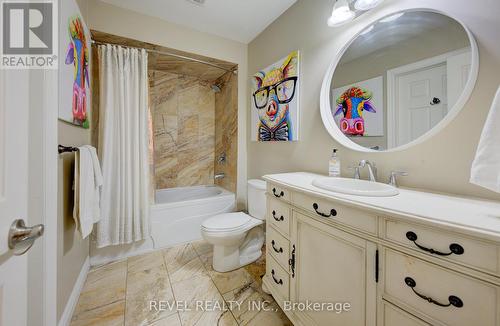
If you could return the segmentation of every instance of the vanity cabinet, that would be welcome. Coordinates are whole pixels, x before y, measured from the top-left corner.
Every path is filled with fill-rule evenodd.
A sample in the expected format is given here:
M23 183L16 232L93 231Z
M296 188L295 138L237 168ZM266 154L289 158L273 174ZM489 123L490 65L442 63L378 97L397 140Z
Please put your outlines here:
M479 228L472 229L483 218L500 215L500 205L476 201L477 207L467 207L457 203L457 208L450 207L451 211L425 219L414 213L391 210L391 206L401 203L388 200L387 207L380 207L382 200L373 198L359 203L350 202L351 197L323 192L310 185L316 174L291 174L268 176L266 237L267 249L267 267L263 282L264 289L271 293L294 325L311 326L343 325L356 326L410 326L437 325L464 326L469 325L500 326L500 219L485 221L499 229L486 230ZM399 201L412 202L417 194L401 190ZM460 224L438 219L454 215L455 208ZM445 200L440 200L435 212L442 211ZM479 214L468 219L468 209Z
M371 242L324 224L298 212L294 212L291 234L291 241L295 247L295 263L293 267L290 284L290 301L297 303L331 303L337 306L324 307L317 310L307 308L302 311L295 310L298 318L306 325L328 326L333 325L350 325L354 326L375 325L376 315L376 273L375 269L376 253L376 244Z

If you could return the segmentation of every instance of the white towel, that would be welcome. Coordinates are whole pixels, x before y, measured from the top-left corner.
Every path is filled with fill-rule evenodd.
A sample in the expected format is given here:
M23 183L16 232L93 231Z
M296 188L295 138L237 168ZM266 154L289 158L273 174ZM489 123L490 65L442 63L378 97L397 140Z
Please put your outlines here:
M92 232L93 224L100 220L100 205L101 189L103 182L103 178L99 162L97 156L95 148L91 146L86 145L79 148L75 155L75 184L74 219L84 239Z
M471 168L471 175L470 182L493 191L500 193L500 87L499 87L494 99L482 132L476 155Z

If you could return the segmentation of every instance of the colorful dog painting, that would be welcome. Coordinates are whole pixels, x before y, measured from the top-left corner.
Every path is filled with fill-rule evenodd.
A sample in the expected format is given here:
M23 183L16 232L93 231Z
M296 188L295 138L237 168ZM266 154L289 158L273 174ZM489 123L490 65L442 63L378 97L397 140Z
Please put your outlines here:
M67 65L74 64L74 71L73 92L72 103L73 123L74 123L88 129L89 125L87 114L87 95L86 88L89 84L88 70L89 68L89 51L85 33L81 18L77 15L69 19L68 28L70 39L65 62Z
M355 86L348 89L339 96L336 101L337 105L337 109L334 115L335 117L343 112L343 117L340 121L339 126L342 132L347 135L359 136L363 136L365 132L365 121L363 117L363 111L366 111L376 113L376 110L370 101L372 98L372 92L357 86Z
M294 51L284 59L253 76L254 87L252 96L254 109L252 114L252 120L256 127L253 139L259 141L292 141L297 140L298 95L299 77L298 71L299 61L299 56L298 51Z

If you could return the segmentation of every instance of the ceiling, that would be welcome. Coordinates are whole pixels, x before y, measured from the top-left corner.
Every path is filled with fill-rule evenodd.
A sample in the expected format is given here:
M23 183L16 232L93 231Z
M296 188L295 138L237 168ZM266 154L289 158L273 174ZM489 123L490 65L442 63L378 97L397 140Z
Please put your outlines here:
M195 4L196 0L101 0L107 3L120 7L162 19L169 22L244 43L249 43L286 10L294 4L297 0L215 0L205 0L203 5Z

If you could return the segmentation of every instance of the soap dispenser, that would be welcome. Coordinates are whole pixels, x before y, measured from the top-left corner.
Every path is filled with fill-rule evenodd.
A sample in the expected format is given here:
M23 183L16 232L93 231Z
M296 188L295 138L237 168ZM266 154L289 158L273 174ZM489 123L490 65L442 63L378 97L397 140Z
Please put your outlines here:
M333 149L332 155L329 161L329 176L332 177L340 177L340 169L341 171L340 161L337 153L337 149Z

